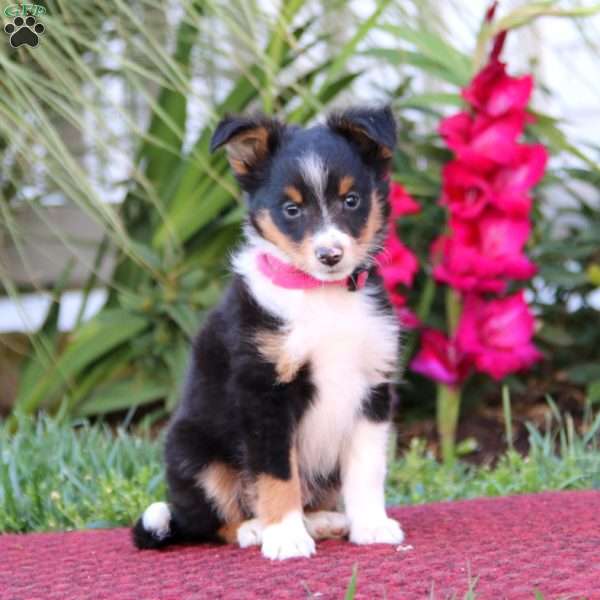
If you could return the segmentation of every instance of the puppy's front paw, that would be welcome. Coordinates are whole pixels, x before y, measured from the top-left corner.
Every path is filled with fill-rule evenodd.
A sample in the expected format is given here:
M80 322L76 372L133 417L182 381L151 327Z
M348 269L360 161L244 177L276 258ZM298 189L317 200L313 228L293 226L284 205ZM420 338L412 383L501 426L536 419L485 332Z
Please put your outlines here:
M373 521L355 522L351 523L349 540L356 544L401 544L405 536L398 522L388 517L384 517Z
M260 545L262 541L263 526L257 518L251 519L244 522L240 525L237 531L237 537L238 543L241 548L245 548L254 545Z
M262 537L262 555L272 560L282 560L297 557L309 557L315 553L315 542L308 533L300 516L292 515L285 518L280 522L268 526L263 530Z

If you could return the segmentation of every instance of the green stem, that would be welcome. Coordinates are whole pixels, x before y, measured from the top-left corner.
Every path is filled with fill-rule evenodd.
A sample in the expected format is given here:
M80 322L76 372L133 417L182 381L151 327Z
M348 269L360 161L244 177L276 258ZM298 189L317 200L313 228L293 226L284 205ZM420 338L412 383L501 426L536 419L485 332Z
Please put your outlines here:
M455 458L455 439L460 407L461 397L461 392L460 387L455 387L440 383L438 386L437 409L437 425L440 441L442 458L445 464L449 465L453 463Z
M473 59L473 66L474 72L479 71L483 66L486 60L488 47L492 36L492 28L491 24L484 22L481 26L477 39Z
M451 464L455 458L455 440L461 401L461 386L450 386L439 383L438 387L437 408L437 427L440 440L442 457L445 464ZM448 335L451 340L454 338L460 319L462 307L460 295L453 288L448 288L446 295L446 308Z
M461 314L462 308L460 295L456 291L448 287L446 297L446 310L448 330L448 335L451 339L455 334L457 330Z
M429 276L425 284L416 309L416 315L422 323L426 322L429 316L435 295L436 283L432 276ZM403 357L407 364L409 360L412 356L414 351L417 339L417 334L414 332L410 332L406 337L406 341L404 346Z

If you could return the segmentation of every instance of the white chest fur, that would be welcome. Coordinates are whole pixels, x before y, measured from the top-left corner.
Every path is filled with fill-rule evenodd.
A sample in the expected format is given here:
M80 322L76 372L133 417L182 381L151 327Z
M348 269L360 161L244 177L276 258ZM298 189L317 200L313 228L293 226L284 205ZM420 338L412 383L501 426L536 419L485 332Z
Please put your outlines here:
M331 286L308 290L288 290L274 285L256 269L254 252L246 251L236 257L235 268L244 277L257 301L267 310L284 321L287 334L285 340L285 352L299 361L309 363L316 394L310 407L301 422L298 437L299 465L305 476L329 475L336 465L345 445L348 441L362 404L372 386L383 383L396 366L398 349L398 326L395 319L378 311L375 300L367 288L351 293L344 288Z

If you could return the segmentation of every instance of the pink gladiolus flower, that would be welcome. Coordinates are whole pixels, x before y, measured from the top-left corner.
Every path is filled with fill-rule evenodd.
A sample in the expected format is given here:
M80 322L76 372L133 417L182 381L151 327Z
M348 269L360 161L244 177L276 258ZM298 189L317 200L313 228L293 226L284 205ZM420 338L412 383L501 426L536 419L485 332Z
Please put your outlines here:
M496 119L492 119L484 115L479 115L474 118L465 111L441 120L439 131L449 148L454 151L458 159L466 165L476 170L486 172L499 165L508 165L514 162L518 157L519 149L517 139L522 132L528 119L526 113L519 111L514 111Z
M529 367L543 356L531 342L534 331L534 319L521 291L505 298L487 301L476 295L471 295L466 298L457 333L457 346L461 352L472 358L478 370L487 373L498 381L507 375Z
M514 164L500 169L494 175L491 183L493 190L492 196L494 205L499 209L514 216L527 216L531 208L531 199L528 193L531 188L536 185L543 176L548 157L547 151L541 144L529 145L519 145L517 158Z
M443 184L441 203L449 208L452 215L460 218L467 219L477 217L491 201L491 187L486 178L470 169L458 161L451 161L444 166L443 173Z
M481 70L468 86L462 92L463 98L476 110L492 117L497 117L511 111L524 111L530 98L533 86L533 78L529 75L520 78L512 77L506 74L505 64L493 59L485 68Z
M391 302L396 306L404 306L406 302L405 298L397 289L399 285L411 286L415 275L419 268L418 260L415 256L398 238L394 231L391 231L386 241L384 252L379 255L377 261L379 265L379 271L383 279L385 287L390 297Z
M497 379L529 366L542 356L532 343L533 319L521 293L502 299L487 301L476 294L504 292L509 280L525 280L535 275L536 267L523 253L530 232L531 188L542 178L547 160L547 152L542 145L526 145L518 142L527 122L533 119L525 110L533 89L532 76L512 77L506 73L506 65L497 60L505 39L505 32L496 36L488 63L461 93L471 108L442 120L438 131L456 157L443 168L441 204L448 208L450 215L447 232L434 242L431 249L434 277L466 294L456 339L450 340L440 332L428 331L423 336L422 347L411 366L414 370L446 384L457 385L467 374L471 366ZM492 20L495 3L485 19Z
M463 381L469 370L469 364L457 349L456 344L448 339L446 335L439 331L431 329L425 329L421 337L421 345L419 351L410 364L411 370L442 383L449 385L455 385Z
M401 184L394 182L391 183L390 192L391 218L396 219L406 215L415 214L420 212L421 206L409 195Z
M405 329L412 330L420 328L422 326L422 322L416 314L407 307L403 306L404 307L397 307L396 312L398 319Z
M547 159L547 153L544 147L539 145L518 145L517 150L517 157L514 164L499 167L486 175L482 174L455 160L446 164L443 170L443 184L441 203L449 208L452 215L464 219L471 219L480 215L486 206L493 205L499 210L512 216L526 217L531 209L531 198L528 192L543 176Z
M522 252L530 232L530 223L525 220L508 217L492 212L487 212L475 222L452 218L450 222L451 235L439 237L432 248L435 278L463 291L474 291L499 293L505 290L507 278L521 280L531 278L536 272L536 267Z

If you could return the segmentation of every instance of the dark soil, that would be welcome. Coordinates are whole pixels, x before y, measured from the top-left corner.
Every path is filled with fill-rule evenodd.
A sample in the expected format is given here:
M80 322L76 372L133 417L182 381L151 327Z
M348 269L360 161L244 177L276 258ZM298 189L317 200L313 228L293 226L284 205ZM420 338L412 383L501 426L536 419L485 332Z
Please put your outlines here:
M519 392L511 392L512 434L514 448L522 453L527 453L529 446L529 434L525 424L529 423L542 431L558 426L548 399L550 397L563 417L570 415L573 419L577 431L581 432L584 427L585 395L583 388L562 380L560 371L554 377L532 378L526 381L524 389ZM507 449L507 442L505 418L499 391L484 395L483 400L461 414L457 435L458 443L471 438L476 442L476 449L461 458L475 464L493 464ZM406 449L414 436L427 439L429 449L438 454L438 441L434 417L403 420L401 411L398 425L400 434L399 439L399 451Z

